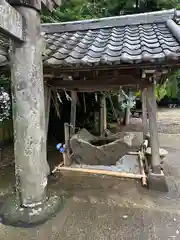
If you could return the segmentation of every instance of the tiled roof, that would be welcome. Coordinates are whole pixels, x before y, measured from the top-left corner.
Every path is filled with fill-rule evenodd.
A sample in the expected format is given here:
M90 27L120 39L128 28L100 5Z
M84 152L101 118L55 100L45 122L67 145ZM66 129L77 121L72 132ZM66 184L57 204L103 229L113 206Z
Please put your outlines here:
M172 60L180 62L180 28L177 23L178 13L176 10L167 10L156 12L130 15L107 18L63 23L43 24L42 29L46 42L46 50L43 57L44 59L44 66L57 67L67 67L78 66L86 67L94 65L112 65L140 63L148 63L146 64L166 62L168 60ZM5 58L7 58L7 46L0 42L0 65L5 64Z
M180 61L180 28L175 21L177 17L177 12L173 10L159 12L140 14L110 18L87 21L81 21L68 23L48 24L43 25L47 47L46 55L44 58L44 64L47 65L65 67L72 66L77 66L102 65L106 64L110 65L127 63L125 64L142 63L163 62L167 60L171 60Z

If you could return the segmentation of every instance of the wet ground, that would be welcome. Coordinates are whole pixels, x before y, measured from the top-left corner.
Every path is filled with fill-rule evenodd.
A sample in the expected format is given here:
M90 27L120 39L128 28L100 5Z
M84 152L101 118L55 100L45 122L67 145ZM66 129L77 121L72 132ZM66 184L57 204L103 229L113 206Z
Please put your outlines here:
M132 180L125 180L115 177L114 178L74 174L57 174L49 180L49 190L65 197L65 203L61 211L53 218L44 224L38 227L29 229L15 228L0 224L0 239L15 240L25 239L38 240L107 240L162 240L175 239L180 240L180 110L176 110L159 112L159 126L161 148L162 146L169 151L169 155L165 160L164 169L169 188L169 193L162 193L150 191L142 187L140 182ZM1 168L0 183L0 202L3 202L7 196L11 193L14 180L13 165L7 166L12 154L10 150L5 153L4 168ZM57 163L60 159L59 155L55 155L51 150L49 156L50 159L54 158Z

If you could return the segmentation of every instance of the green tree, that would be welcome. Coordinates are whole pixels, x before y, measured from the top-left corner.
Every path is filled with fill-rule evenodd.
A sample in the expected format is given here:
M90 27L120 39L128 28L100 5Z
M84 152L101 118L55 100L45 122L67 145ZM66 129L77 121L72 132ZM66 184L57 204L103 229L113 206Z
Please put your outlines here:
M78 20L83 19L87 19L105 17L113 16L117 15L130 13L141 12L154 11L163 9L178 8L180 4L180 0L112 0L68 0L64 0L63 4L58 8L51 13L44 10L42 13L42 22L60 22Z

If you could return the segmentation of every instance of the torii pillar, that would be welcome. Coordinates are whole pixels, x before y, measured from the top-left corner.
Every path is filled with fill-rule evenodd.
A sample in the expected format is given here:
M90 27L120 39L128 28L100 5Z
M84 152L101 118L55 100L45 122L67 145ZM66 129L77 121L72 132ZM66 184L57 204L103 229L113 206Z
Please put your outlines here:
M11 61L11 74L12 90L13 108L14 140L15 162L17 185L15 199L9 199L4 205L1 211L1 217L4 224L11 224L15 226L22 226L26 224L31 225L41 223L48 219L59 208L59 201L57 197L53 197L47 198L46 190L47 184L47 177L50 173L49 166L47 162L46 133L45 115L44 94L43 69L42 61L43 39L41 36L40 19L40 15L39 13L41 1L33 1L29 0L23 1L19 0L11 1L11 3L24 19L24 28L25 40L23 43L13 42L10 55Z

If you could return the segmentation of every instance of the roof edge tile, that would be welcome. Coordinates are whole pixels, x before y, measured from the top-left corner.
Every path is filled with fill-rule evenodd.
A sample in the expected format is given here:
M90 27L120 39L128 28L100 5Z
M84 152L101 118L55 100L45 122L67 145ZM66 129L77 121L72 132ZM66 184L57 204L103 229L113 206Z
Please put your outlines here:
M176 22L171 19L168 19L166 23L167 26L170 31L175 38L176 38L179 43L180 43L180 26L175 23Z
M149 24L160 22L165 22L169 19L174 19L176 15L176 10L174 9L170 9L172 10L167 10L152 12L137 14L126 15L113 17L103 18L98 19L86 20L77 21L69 22L42 24L42 31L48 33L56 33L69 32L81 30L81 31L86 30L93 30L103 28L119 27L128 25Z

